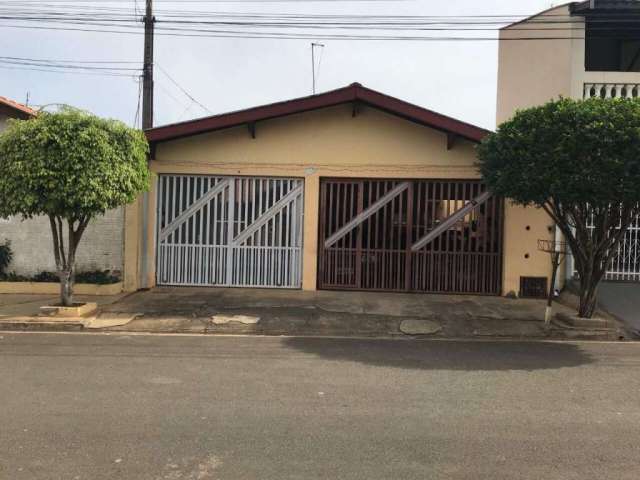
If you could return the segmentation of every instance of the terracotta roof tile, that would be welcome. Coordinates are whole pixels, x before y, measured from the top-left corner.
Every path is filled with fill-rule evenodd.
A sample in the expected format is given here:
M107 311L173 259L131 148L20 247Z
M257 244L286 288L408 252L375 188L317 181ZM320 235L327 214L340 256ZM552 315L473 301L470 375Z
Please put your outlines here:
M7 98L0 95L0 105L3 105L20 112L29 116L34 116L38 113L35 110L27 106Z

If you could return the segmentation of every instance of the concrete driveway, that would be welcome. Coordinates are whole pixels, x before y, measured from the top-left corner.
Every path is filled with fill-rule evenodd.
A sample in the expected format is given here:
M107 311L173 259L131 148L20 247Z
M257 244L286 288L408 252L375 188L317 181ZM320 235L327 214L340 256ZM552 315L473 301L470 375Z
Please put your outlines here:
M503 480L637 480L640 454L640 343L461 342L252 337L169 336L3 333L0 339L0 433L0 480L295 480L330 479L351 480Z

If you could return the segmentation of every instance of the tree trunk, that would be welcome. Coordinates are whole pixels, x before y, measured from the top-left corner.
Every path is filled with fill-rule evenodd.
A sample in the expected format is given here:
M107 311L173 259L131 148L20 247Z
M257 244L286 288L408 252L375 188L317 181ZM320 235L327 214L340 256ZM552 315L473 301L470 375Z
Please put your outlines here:
M67 219L68 235L67 248L65 249L63 226L63 217L50 215L49 217L51 227L54 250L55 261L60 282L60 290L61 304L64 306L73 306L73 290L75 279L75 256L78 245L87 226L91 217L82 217L79 219Z
M59 271L58 273L60 280L60 290L61 302L63 306L68 307L73 306L73 271Z
M596 310L597 302L597 288L600 281L593 281L593 279L580 279L580 299L578 313L579 317L584 318L591 318Z

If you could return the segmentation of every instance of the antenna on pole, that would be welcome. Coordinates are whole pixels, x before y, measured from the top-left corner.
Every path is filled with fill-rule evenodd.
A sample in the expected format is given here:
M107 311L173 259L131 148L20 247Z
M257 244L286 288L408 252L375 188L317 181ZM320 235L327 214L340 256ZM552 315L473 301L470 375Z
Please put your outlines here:
M311 46L311 50L312 70L312 93L315 94L316 92L316 81L315 60L315 47L324 48L325 45L320 43L313 43L312 41Z

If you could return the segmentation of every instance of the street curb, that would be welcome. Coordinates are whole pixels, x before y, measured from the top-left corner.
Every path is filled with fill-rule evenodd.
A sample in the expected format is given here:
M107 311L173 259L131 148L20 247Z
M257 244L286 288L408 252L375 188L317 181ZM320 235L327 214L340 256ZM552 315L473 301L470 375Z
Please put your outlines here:
M84 327L81 323L72 321L68 322L61 321L49 322L19 321L13 322L0 321L0 331L25 331L50 332L83 331Z
M138 335L159 336L188 336L211 337L232 337L291 338L336 339L370 340L437 341L479 341L494 342L498 341L519 342L576 342L640 343L637 339L629 338L611 338L611 336L583 332L566 335L526 337L492 335L462 336L449 337L429 335L410 335L402 334L370 335L325 335L311 334L307 335L275 333L271 334L262 333L217 332L207 331L199 332L177 331L136 331L97 329L85 329L82 324L66 322L58 322L46 324L42 322L0 322L0 332L66 333L98 334L116 336Z
M312 339L355 340L362 341L366 340L385 341L440 342L466 342L489 343L582 343L624 344L640 346L640 341L631 339L623 340L613 340L568 338L564 339L550 338L480 337L414 337L403 335L382 337L362 336L345 336L287 335L234 334L209 334L182 332L169 333L147 332L105 331L88 330L54 331L20 330L0 330L0 334L41 334L64 335L94 335L118 337L141 336L193 337L210 338L244 338L281 339L295 338L300 339Z

